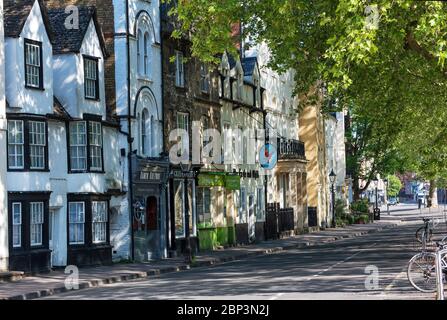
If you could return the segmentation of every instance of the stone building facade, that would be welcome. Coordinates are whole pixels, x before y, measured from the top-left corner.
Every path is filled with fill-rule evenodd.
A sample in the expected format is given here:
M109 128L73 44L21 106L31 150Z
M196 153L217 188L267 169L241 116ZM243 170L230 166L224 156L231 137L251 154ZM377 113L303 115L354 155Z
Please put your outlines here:
M193 248L198 251L200 232L200 228L213 225L214 218L224 214L222 187L205 182L208 176L220 172L214 163L211 163L203 152L203 147L209 140L204 135L206 129L214 129L220 133L221 106L219 100L219 74L217 70L211 69L205 64L191 57L189 40L185 39L174 39L170 36L173 30L172 18L167 15L168 8L165 3L162 7L162 38L164 121L165 151L170 154L173 147L181 141L181 146L185 148L185 153L180 152L184 163L192 164L184 168L171 157L171 169L169 183L169 216L170 220L169 245L172 252L181 251L185 244L186 228L189 225ZM175 136L170 137L174 129L180 129L187 133L185 138L180 140ZM202 240L202 250L206 243ZM188 203L185 202L187 192ZM189 222L185 223L188 215Z

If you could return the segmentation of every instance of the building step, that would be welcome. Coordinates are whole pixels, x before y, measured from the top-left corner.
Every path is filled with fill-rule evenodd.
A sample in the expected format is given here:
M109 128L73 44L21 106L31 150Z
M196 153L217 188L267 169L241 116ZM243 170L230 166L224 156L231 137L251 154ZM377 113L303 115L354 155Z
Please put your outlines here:
M10 282L14 282L22 280L25 276L25 273L20 271L12 271L10 272L0 272L0 283Z

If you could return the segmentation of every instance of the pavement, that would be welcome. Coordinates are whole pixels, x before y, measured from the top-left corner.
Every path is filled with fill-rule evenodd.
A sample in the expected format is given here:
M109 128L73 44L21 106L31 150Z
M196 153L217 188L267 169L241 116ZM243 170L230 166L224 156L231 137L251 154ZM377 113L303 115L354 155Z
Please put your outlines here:
M69 290L64 283L69 275L61 271L26 278L17 282L0 284L0 299L19 300L42 298L60 299L251 299L373 299L406 298L410 297L424 299L433 297L419 294L411 288L403 273L406 264L413 254L412 249L415 228L421 224L421 216L429 215L443 217L442 213L420 211L412 205L402 205L392 208L391 216L384 214L381 220L373 224L348 226L344 228L332 229L259 244L232 248L220 251L199 254L196 258L194 265L186 265L182 259L169 259L155 262L139 264L118 264L111 266L92 268L83 268L79 270L79 290ZM375 271L374 266L380 270L380 282L383 289L365 290L366 266Z

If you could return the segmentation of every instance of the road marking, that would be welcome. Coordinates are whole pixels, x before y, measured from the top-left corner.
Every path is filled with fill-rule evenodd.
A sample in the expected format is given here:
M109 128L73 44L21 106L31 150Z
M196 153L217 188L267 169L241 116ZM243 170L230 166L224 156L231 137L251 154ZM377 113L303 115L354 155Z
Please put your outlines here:
M305 281L310 281L325 273L342 264L352 259L364 251L365 250L361 250L356 253L341 261L323 270L309 278ZM373 247L378 243L375 243L370 246L366 247L368 248Z
M275 296L274 296L268 300L271 300L269 301L277 300L286 294L284 293L278 293L279 294L275 294Z
M406 276L407 274L407 267L406 267L402 269L402 270L393 280L385 289L383 292L388 292L392 290L396 285L397 281Z

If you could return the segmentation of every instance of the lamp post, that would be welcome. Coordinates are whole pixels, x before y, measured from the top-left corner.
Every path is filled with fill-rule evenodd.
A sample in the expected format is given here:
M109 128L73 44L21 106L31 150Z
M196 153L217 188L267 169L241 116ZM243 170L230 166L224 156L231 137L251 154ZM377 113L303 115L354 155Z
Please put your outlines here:
M388 198L388 189L389 181L388 179L384 179L385 189L385 199L387 207L387 214L390 215L389 205Z
M182 162L180 165L184 180L184 197L185 219L185 249L184 254L186 263L189 264L192 262L192 252L190 238L190 212L188 194L188 173L190 172L192 165L190 162L186 163Z
M375 190L375 209L378 209L378 185L379 181L377 177L372 181L374 182Z
M329 176L329 177L331 184L332 203L332 227L335 228L336 228L336 224L335 205L335 185L336 175L334 171L335 170L332 170Z

